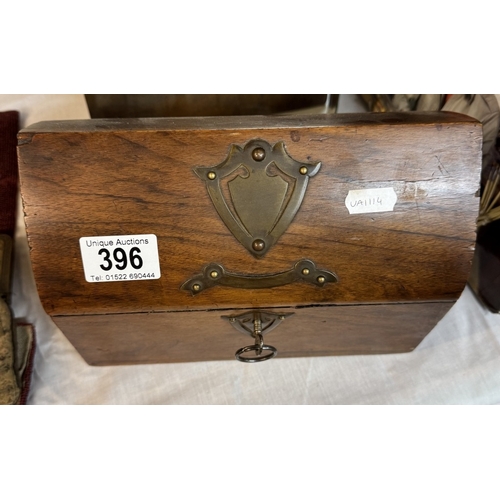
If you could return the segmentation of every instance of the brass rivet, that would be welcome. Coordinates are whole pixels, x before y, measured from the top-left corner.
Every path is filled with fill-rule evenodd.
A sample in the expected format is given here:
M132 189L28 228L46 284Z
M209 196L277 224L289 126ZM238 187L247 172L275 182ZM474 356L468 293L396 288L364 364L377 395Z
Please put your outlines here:
M211 172L208 173L207 176L210 180L214 180L216 177L216 173L211 171Z
M265 247L265 243L264 241L260 239L257 239L253 241L252 246L255 251L262 251Z
M309 275L310 271L308 268L304 268L302 271L302 274L305 275Z
M235 318L231 318L228 320L232 323L233 323L237 320Z
M307 167L304 166L299 169L301 170L299 170L302 175L306 175L308 172L308 171Z
M325 278L324 276L320 276L317 278L317 282L321 284L323 284L325 282Z
M194 284L192 288L193 288L194 291L200 291L201 287L199 284Z
M280 315L279 318L279 320L283 321L285 318L285 316L284 315Z
M259 148L255 148L252 152L252 158L256 161L260 162L261 161L265 158L265 152L263 148L257 147Z
M213 270L210 274L211 277L215 279L216 278L219 276L218 272L214 270L214 272Z

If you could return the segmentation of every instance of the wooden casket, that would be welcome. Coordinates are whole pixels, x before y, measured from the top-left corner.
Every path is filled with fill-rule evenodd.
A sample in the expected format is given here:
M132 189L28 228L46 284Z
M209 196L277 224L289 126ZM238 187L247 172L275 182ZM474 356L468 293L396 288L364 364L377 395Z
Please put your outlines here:
M87 362L95 365L236 359L252 362L278 357L409 352L414 349L458 299L468 279L474 250L481 160L482 128L474 119L454 113L369 114L64 121L38 123L20 131L18 151L22 199L35 279L43 307Z

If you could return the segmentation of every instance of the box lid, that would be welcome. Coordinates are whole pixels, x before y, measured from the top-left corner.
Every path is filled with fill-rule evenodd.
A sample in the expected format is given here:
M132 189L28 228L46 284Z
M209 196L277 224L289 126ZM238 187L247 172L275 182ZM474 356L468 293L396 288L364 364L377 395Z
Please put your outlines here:
M452 113L386 114L109 120L91 120L38 123L20 132L18 152L22 195L34 274L43 306L52 315L318 305L455 300L466 285L474 248L481 156L481 124L470 117ZM101 271L84 272L84 266Z

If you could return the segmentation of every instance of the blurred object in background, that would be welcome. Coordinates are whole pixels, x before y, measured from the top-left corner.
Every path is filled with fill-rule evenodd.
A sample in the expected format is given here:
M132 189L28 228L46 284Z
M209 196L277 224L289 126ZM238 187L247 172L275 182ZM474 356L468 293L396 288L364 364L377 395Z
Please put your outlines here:
M392 99L392 103L395 111L436 111L441 109L445 102L445 95L435 94L395 94Z
M480 213L478 220L476 248L469 284L479 298L491 311L500 313L500 133L491 149L491 161L483 170L483 178L481 196Z
M30 386L34 352L35 337L33 327L21 321L14 320L11 310L12 298L11 279L13 268L13 249L15 241L16 213L18 186L17 136L19 129L19 114L17 110L0 112L0 405L11 404L26 404Z
M386 112L395 111L392 101L392 95L384 94L359 94L359 95L366 106L368 111L373 112Z
M307 94L303 95L285 94L170 94L85 94L89 110L92 118L186 117L199 116L226 116L279 114L293 112L301 113L308 112L312 113L335 112L338 96L334 94Z

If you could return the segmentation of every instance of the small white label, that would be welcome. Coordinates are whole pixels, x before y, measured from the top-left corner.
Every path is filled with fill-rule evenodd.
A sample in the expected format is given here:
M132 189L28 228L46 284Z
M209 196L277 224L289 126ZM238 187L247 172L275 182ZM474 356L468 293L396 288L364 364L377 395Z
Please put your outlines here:
M144 235L127 235L84 237L80 238L80 246L86 282L101 282L124 281L157 279L161 278L156 234L146 234Z
M379 188L355 190L350 190L345 200L345 204L350 214L356 214L371 213L393 211L397 198L396 193L392 187L388 188Z

